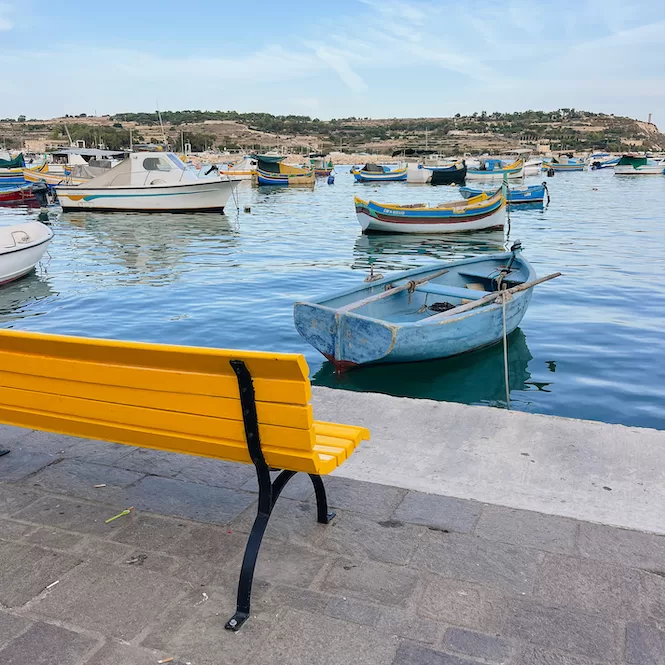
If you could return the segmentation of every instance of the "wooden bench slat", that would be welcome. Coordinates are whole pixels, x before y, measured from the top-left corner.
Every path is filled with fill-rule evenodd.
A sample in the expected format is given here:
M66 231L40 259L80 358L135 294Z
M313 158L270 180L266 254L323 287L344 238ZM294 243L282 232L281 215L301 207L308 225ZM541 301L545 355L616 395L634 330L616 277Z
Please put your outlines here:
M102 426L114 423L122 426L160 430L168 430L182 435L200 436L245 442L245 433L243 421L194 415L182 413L100 402L92 400L47 394L4 387L0 386L0 406L6 410L17 408L24 412L24 419L28 419L28 413L34 413L36 417L47 414L67 418L81 418L91 422L97 422ZM269 425L264 425L259 427L263 444L305 450L311 450L314 443L314 429L307 430ZM93 434L93 438L104 438ZM31 427L29 421L26 426Z
M88 399L110 404L131 405L166 411L175 411L196 415L233 420L242 421L242 409L238 398L229 398L169 392L157 389L142 389L101 384L85 383L71 380L55 379L0 370L0 387L7 387L47 394ZM257 401L257 412L259 423L307 430L313 426L312 405L296 405Z
M252 462L245 442L218 439L214 440L201 437L186 437L164 431L123 427L113 424L105 424L78 419L64 418L49 414L43 414L15 409L8 410L0 405L0 420L7 424L86 438L95 439L171 452L248 463ZM336 458L326 453L318 453L313 450L305 451L265 445L262 449L267 463L271 467L311 473L328 474L338 466Z
M363 440L367 440L371 437L369 430L363 427L331 423L320 421L314 421L314 427L317 437L324 436L333 437L352 440L355 448Z
M212 371L216 364L228 364L227 360L209 359L205 371L177 371L137 365L133 366L113 364L107 360L96 363L31 353L6 352L4 331L0 331L0 368L12 373L78 382L87 385L105 384L111 386L150 390L156 389L177 394L205 395L215 397L238 398L237 378L232 372L216 373ZM308 380L266 378L257 374L254 383L257 401L262 401L306 406L311 398L311 388Z
M243 360L253 377L308 382L308 366L303 356L299 354L278 353L143 343L32 333L22 331L2 330L0 334L2 349L9 352L66 358L77 361L113 365L121 365L189 373L214 374L236 378L229 365L229 361L235 359Z

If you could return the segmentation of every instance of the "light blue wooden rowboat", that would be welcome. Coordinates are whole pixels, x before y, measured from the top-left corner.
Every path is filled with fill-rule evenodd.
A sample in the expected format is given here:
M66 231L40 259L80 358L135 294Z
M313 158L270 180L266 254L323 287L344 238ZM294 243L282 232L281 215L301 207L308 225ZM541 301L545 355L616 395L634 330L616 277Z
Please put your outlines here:
M457 355L499 342L504 336L503 305L495 301L500 295L498 288L516 289L505 305L506 324L505 331L508 335L519 325L531 300L533 286L552 277L537 280L534 269L520 254L521 246L517 242L510 251L448 263L442 262L403 272L312 302L297 302L294 307L295 326L301 336L324 355L339 372L361 364L418 361Z

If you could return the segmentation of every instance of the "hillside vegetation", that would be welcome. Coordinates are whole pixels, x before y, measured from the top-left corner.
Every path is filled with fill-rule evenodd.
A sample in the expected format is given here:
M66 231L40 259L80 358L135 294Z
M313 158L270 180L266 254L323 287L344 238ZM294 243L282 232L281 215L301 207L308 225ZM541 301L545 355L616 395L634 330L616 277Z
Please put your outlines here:
M162 124L157 113L121 113L114 116L88 117L84 114L49 120L0 119L0 144L4 142L10 147L19 147L22 139L40 137L63 140L67 129L73 140L84 139L87 145L103 144L112 149L128 146L131 127L133 142L167 142L178 149L183 141L191 144L193 150L214 149L256 150L281 147L295 149L384 151L426 147L448 153L477 152L549 144L553 150L586 151L596 149L615 151L665 149L665 137L653 124L629 118L565 108L554 111L530 111L512 113L484 112L451 117L375 119L351 117L325 121L307 116L191 110L161 112Z

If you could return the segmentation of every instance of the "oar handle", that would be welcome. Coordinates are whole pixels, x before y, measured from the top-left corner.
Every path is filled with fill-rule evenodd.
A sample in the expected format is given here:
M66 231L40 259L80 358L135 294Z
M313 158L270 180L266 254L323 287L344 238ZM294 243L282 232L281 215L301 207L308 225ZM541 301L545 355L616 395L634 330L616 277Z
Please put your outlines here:
M531 288L537 285L555 278L563 273L557 272L529 282L518 285L509 289L498 291L473 302L462 305L428 318L428 321L435 319L445 318L469 311L494 301L500 296L504 294L511 294L523 291Z

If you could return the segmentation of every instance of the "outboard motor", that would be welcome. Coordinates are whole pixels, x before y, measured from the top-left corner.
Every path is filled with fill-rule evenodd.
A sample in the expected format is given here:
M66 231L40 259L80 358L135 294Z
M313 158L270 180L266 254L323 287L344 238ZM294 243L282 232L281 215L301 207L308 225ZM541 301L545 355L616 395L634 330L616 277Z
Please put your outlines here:
M335 179L333 175L331 175L333 174L329 175L327 179L327 183L328 185L332 185L335 183Z
M550 166L547 171L546 173L547 177L554 177L555 173L554 169Z
M34 196L39 204L41 208L46 208L49 203L49 192L48 185L41 181L33 184L31 190Z

